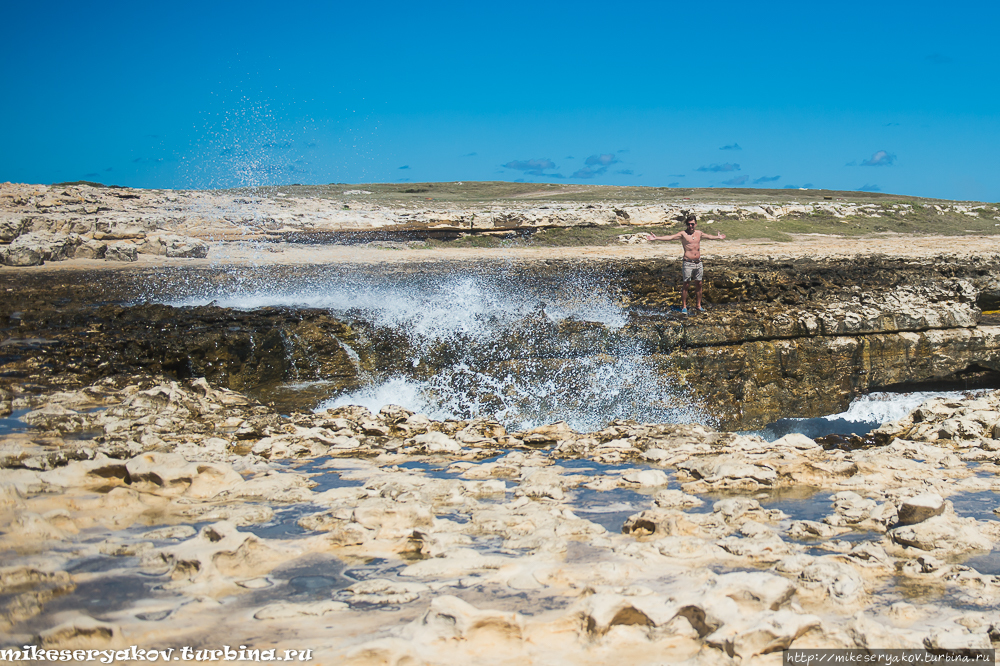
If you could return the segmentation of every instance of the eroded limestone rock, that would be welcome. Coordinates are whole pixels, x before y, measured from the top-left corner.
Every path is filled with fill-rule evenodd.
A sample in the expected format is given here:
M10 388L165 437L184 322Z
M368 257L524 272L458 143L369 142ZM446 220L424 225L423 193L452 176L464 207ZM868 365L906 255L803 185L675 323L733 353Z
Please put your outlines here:
M491 422L436 421L393 407L377 415L359 407L281 418L249 400L201 382L160 382L39 396L25 401L54 434L99 427L87 459L47 458L47 448L66 447L64 436L26 443L30 456L9 455L0 472L0 527L5 551L22 560L49 558L50 567L16 565L39 573L4 599L22 599L6 620L15 633L28 620L44 622L51 645L109 645L149 630L187 636L236 608L233 638L289 625L320 646L338 641L332 664L387 658L459 663L493 645L530 664L558 636L558 650L544 654L545 663L583 663L627 650L631 662L695 659L697 664L766 659L789 647L931 646L942 649L968 649L989 640L992 620L961 616L946 598L990 608L1000 596L996 581L955 558L991 547L1000 534L993 522L959 517L947 497L958 492L999 490L989 457L970 467L968 453L991 453L978 438L897 439L870 449L828 451L800 434L770 443L700 427L616 423L596 433L574 433L558 426L548 444L527 443L483 464L468 453L512 441ZM46 616L48 582L56 594L97 577L109 566L162 577L173 598L132 600L96 629L68 616ZM887 584L938 588L952 596L928 597L920 606L857 616ZM795 520L768 505L787 497L821 503L815 520ZM305 600L292 594L292 576L334 585L330 598ZM564 455L619 461L599 471L565 463ZM941 424L974 401L933 407ZM592 508L605 507L631 517L613 524ZM69 575L67 562L95 561L94 570ZM337 437L353 439L361 446L340 456ZM432 472L405 463L432 462ZM434 441L456 444L429 452ZM284 459L277 441L295 453Z

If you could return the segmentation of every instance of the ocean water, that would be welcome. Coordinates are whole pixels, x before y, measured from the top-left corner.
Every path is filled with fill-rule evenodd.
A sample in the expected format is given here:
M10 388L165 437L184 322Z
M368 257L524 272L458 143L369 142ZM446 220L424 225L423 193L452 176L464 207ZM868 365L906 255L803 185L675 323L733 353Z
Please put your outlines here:
M162 302L176 306L215 305L246 310L274 306L323 309L346 321L363 321L374 333L405 338L407 372L361 372L362 388L321 403L318 410L351 404L362 405L376 412L385 404L396 404L436 419L493 416L515 430L564 420L580 431L595 430L616 419L633 418L648 422L712 422L711 418L645 360L644 342L625 336L614 337L631 320L614 286L616 276L596 271L568 270L541 281L496 264L459 272L388 276L331 271L303 272L265 285L263 280L244 281L241 285L180 295ZM559 332L562 324L592 326L578 336ZM428 373L428 362L438 370Z
M275 276L266 271L241 273L222 283L173 287L170 298L154 300L176 306L214 305L245 310L273 307L322 309L345 321L362 322L373 334L405 339L402 371L360 371L361 387L323 401L316 410L359 404L377 413L385 404L395 404L435 419L495 417L512 431L564 420L578 432L598 430L617 418L643 422L700 423L715 427L718 423L684 391L649 362L649 346L632 336L616 336L632 318L616 288L617 276L608 271L577 269L555 272L543 278L522 273L516 266L494 263L452 270L416 270L406 273L353 272L343 267L312 267ZM916 393L873 393L856 399L844 413L809 419L784 419L754 432L771 441L793 431L816 437L831 434L864 434L884 422L900 418L931 397L963 393L920 392ZM568 325L592 328L577 336L559 332ZM349 356L358 359L357 351L342 344Z
M763 429L750 432L761 436L768 441L772 441L792 432L800 433L812 438L833 434L848 435L863 435L885 423L903 418L926 401L935 398L957 399L985 394L989 391L982 389L964 391L928 391L901 393L873 392L856 398L845 412L813 418L793 418L783 419L768 425Z
M264 274L235 279L224 286L194 285L188 293L177 294L167 299L151 297L154 301L178 307L213 304L223 307L248 310L266 307L317 308L344 315L350 313L362 314L375 325L402 330L413 336L435 338L462 333L481 340L496 335L498 326L510 324L539 311L556 320L574 318L620 328L629 320L613 287L615 277L599 271L567 270L555 279L534 281L514 270L500 265L490 265L450 272L398 276L349 272L340 267L304 270L283 278ZM171 291L185 291L175 284Z
M5 417L0 417L0 435L23 432L27 430L31 427L20 418L29 411L28 409L15 410L9 415Z

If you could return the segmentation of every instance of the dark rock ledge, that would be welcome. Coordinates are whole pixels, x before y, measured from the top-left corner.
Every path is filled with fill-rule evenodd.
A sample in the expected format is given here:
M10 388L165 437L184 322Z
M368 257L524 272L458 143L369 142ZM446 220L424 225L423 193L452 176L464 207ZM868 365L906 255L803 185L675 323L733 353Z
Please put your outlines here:
M360 318L337 319L326 311L271 308L241 312L213 306L180 308L147 304L126 305L155 286L169 292L172 284L217 284L234 278L211 270L174 270L168 276L137 271L97 273L35 272L5 280L0 316L0 381L76 388L108 376L148 373L184 379L204 377L215 386L246 392L266 400L282 399L273 390L283 382L325 380L315 394L298 394L296 407L307 407L333 392L357 386L360 372L381 371L427 376L459 354L484 366L500 363L514 371L598 355L641 353L669 381L682 383L726 429L752 428L783 417L820 415L842 410L857 394L887 388L1000 386L1000 324L994 311L1000 301L1000 267L977 259L928 262L864 258L854 261L772 263L754 260L715 262L706 290L707 313L685 318L671 308L679 301L677 261L652 261L592 263L547 261L502 268L521 280L554 281L571 271L588 271L606 281L618 292L631 318L622 329L571 319L556 324L542 317L528 317L480 348L477 343L422 352L425 363L413 369L405 337ZM449 263L398 267L396 279L463 269ZM352 267L355 273L377 269Z

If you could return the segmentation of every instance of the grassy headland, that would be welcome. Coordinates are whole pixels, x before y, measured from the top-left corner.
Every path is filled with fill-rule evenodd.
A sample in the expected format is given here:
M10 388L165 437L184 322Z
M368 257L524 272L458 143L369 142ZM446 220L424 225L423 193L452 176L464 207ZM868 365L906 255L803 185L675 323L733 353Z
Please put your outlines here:
M536 208L577 206L581 208L610 207L627 212L628 208L658 206L675 210L689 208L699 213L702 230L712 233L724 232L731 240L768 239L778 242L791 241L797 234L821 234L848 237L882 234L955 235L1000 235L1000 205L980 202L962 202L882 193L823 190L621 187L614 186L493 182L450 182L438 183L297 185L263 188L257 191L262 195L343 200L345 208L369 205L393 208L422 209L426 208L475 209L487 206L507 208ZM502 234L468 234L451 241L428 241L432 245L481 247L516 246L585 246L618 244L620 236L643 232L672 233L679 229L678 221L670 219L661 224L639 226L625 214L618 225L553 227Z

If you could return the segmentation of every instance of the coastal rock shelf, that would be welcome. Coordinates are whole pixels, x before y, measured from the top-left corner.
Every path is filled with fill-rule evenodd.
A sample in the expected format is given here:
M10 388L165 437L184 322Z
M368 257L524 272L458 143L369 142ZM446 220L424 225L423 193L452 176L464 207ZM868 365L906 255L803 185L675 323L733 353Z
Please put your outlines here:
M308 650L313 664L778 664L783 648L924 648L953 655L1000 644L1000 372L1000 255L986 251L950 256L712 257L705 289L708 312L680 315L679 261L645 254L619 258L491 257L470 261L208 262L170 254L190 245L196 229L245 231L244 206L276 206L271 218L254 218L261 234L306 230L344 202L315 200L311 214L296 218L277 201L236 203L237 194L148 192L74 185L58 188L2 187L8 206L0 220L7 262L16 243L74 256L64 264L0 268L0 627L5 643L63 650L245 646L253 650ZM869 390L958 389L860 437L809 437L794 432L771 442L745 432L781 418L835 414ZM79 259L102 244L157 248L163 263L94 264ZM366 390L400 385L428 395L428 409L357 405ZM665 211L578 207L611 223L654 224ZM586 219L575 211L541 208L510 225ZM190 216L198 196L232 202L234 215ZM391 224L437 225L442 220L413 205ZM547 417L573 401L594 426Z
M944 386L961 389L1000 387L999 263L980 259L931 261L874 259L831 262L717 261L705 290L709 312L684 318L677 310L679 270L673 261L480 263L472 268L443 261L387 268L356 265L285 270L281 266L231 271L203 269L112 271L80 285L71 274L41 272L23 276L0 308L0 322L7 325L0 372L42 384L78 387L104 377L137 372L168 373L180 379L204 377L214 385L249 393L286 409L308 408L383 376L428 381L459 366L474 369L483 382L455 376L453 388L488 412L520 409L497 378L515 378L530 383L561 374L570 376L569 392L601 384L600 373L642 370L650 400L658 400L655 385L676 387L723 429L753 429L785 417L811 417L843 411L854 397L876 390ZM368 289L388 300L418 301L429 290L445 293L437 299L463 298L463 290L490 290L496 302L514 293L525 304L522 312L486 311L468 316L479 332L463 332L465 323L436 339L378 312L353 304L351 293ZM585 299L600 290L614 315L551 315L546 298ZM267 302L284 292L297 293L288 304L240 309L216 305L215 294L246 294L225 298L227 303ZM326 289L348 294L344 306L308 307ZM128 305L151 295L162 302ZM440 302L414 306L433 312ZM166 305L193 299L198 306Z
M0 550L3 554L0 625L11 641L53 648L200 645L224 635L227 644L297 649L309 646L323 663L463 663L486 650L502 649L505 659L542 663L603 663L615 652L635 663L770 663L781 648L884 647L956 651L991 648L1000 631L1000 569L993 554L1000 527L992 512L1000 485L1000 391L965 400L936 400L876 431L881 445L855 450L828 450L802 434L772 442L697 426L615 422L600 431L580 434L560 423L512 433L491 419L437 421L391 405L376 413L357 406L285 417L239 393L214 388L203 379L179 382L151 376L118 377L78 389L38 395L34 386L15 383L2 396L35 429L0 439Z

